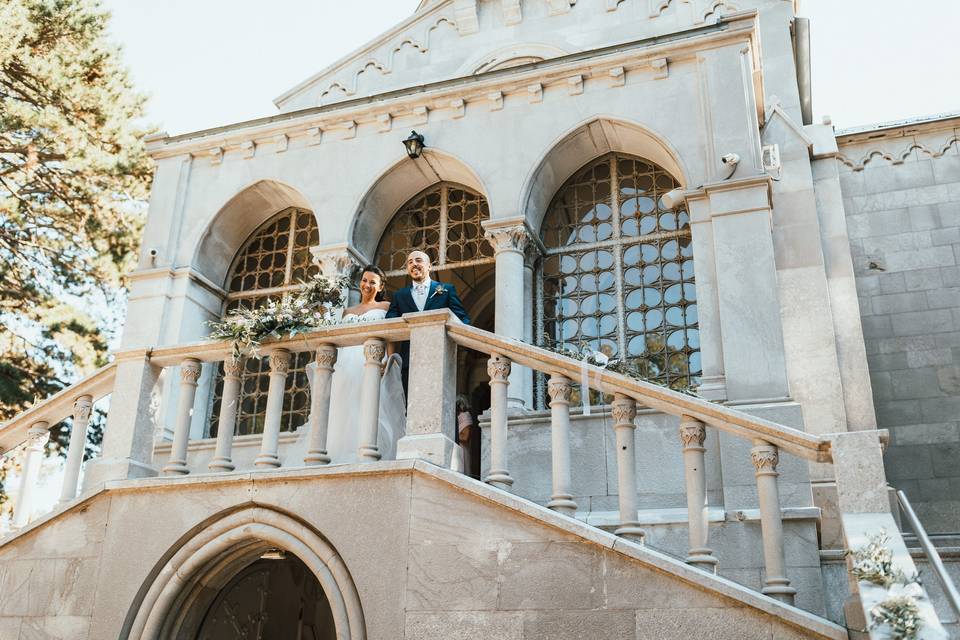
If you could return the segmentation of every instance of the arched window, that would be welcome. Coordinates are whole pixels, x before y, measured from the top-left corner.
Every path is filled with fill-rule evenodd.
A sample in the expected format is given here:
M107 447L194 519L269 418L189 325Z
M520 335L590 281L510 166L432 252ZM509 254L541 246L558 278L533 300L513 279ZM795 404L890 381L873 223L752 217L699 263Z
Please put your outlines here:
M377 265L391 277L405 276L405 260L410 251L421 250L430 256L435 270L441 271L470 266L476 266L494 263L493 249L484 236L481 222L489 218L488 204L483 196L464 186L452 183L437 183L413 198L398 211L384 232L376 254Z
M677 389L697 386L701 371L691 235L688 213L681 208L667 209L660 198L679 184L664 169L646 160L611 152L586 165L564 184L553 199L542 224L541 237L546 252L538 270L537 335L539 342L578 351L585 344L614 358L626 358L648 378Z
M318 273L318 267L312 262L309 248L319 243L319 231L313 214L305 209L289 208L277 214L252 233L236 256L228 276L225 314L239 307L255 308L296 290L301 282ZM241 376L239 406L235 434L242 435L262 432L269 384L269 363L267 358L246 358ZM283 404L281 430L293 431L306 421L309 410L309 387L305 369L311 358L309 351L292 356L290 373L287 377ZM217 372L210 424L210 435L215 437L219 417L223 383L222 362Z

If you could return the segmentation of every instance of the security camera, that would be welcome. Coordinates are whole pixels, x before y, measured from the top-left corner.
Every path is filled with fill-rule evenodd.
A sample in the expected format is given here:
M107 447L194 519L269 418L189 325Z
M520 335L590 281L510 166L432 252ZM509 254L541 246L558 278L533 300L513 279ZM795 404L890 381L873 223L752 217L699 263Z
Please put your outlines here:
M673 209L679 205L684 201L684 196L685 190L682 188L677 188L668 192L662 196L662 200L665 207L669 209Z
M724 167L723 175L721 177L722 180L726 180L732 176L736 169L740 160L739 154L734 153L730 153L721 157L721 162Z

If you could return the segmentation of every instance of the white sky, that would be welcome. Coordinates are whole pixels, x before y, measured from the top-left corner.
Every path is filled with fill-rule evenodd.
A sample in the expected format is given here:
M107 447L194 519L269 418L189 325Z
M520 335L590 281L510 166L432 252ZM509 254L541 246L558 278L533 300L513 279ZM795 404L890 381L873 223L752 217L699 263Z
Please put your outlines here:
M112 32L125 49L125 59L139 88L152 96L148 109L150 120L172 135L276 113L272 99L410 15L419 2L412 0L102 0L114 13ZM945 0L802 0L801 13L811 19L815 122L828 113L839 128L960 110L960 1Z

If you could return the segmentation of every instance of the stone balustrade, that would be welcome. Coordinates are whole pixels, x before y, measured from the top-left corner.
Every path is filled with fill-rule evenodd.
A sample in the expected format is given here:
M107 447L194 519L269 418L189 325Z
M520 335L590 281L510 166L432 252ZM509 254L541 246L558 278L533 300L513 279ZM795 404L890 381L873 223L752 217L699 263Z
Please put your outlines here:
M326 328L291 339L266 342L257 356L268 359L270 372L265 421L255 468L266 471L283 466L306 466L330 464L327 441L333 380L340 347L363 345L364 371L358 399L360 406L358 460L373 464L381 458L377 442L381 365L388 342L410 340L411 352L407 428L397 447L397 458L416 458L449 467L454 446L456 348L472 349L487 355L491 391L489 471L483 481L508 492L514 484L507 453L510 434L508 386L514 364L549 375L552 492L547 507L570 517L577 512L572 476L570 404L575 380L588 380L591 389L614 399L608 408L615 440L619 513L615 534L641 545L646 536L638 516L636 452L638 407L663 412L679 419L677 442L682 457L689 537L686 562L707 572L716 572L720 561L711 548L708 522L706 452L709 428L750 444L742 465L753 465L760 516L764 565L763 593L792 605L796 592L787 573L778 472L782 452L815 462L836 462L835 448L849 439L817 436L739 412L731 408L602 369L514 340L460 324L448 311L430 311L395 319ZM219 473L234 471L233 447L242 361L235 359L227 343L201 343L118 355L118 363L0 427L0 443L27 443L23 477L17 500L15 526L27 525L43 448L52 425L72 414L74 434L86 433L94 402L112 390L115 399L109 416L98 482L150 475L143 460L152 461L153 434L149 427L150 394L162 369L176 367L179 371L174 433L169 457L159 473L172 477L191 473L188 457L191 425L203 363L224 363L223 391L215 453L205 471ZM293 353L314 352L317 369L312 383L305 457L285 460L279 447L283 397ZM70 503L76 496L84 440L72 437L61 501ZM862 511L862 499L849 497L862 489L863 477L845 471L836 475L842 513L845 504ZM877 512L882 507L882 463L877 456L883 431L857 437L870 440L878 477L872 477ZM845 445L843 456L857 457L855 448Z

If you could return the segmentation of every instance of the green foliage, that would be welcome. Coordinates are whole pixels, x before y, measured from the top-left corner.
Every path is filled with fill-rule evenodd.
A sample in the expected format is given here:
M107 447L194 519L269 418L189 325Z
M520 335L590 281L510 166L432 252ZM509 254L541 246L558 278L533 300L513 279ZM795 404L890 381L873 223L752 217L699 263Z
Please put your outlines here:
M152 166L144 151L143 132L134 122L143 115L144 97L134 91L117 48L107 41L108 15L95 0L1 0L0 5L0 420L5 420L105 363L110 327L119 324L124 274L133 267ZM108 309L106 318L92 318L93 308ZM50 449L57 450L55 431Z

